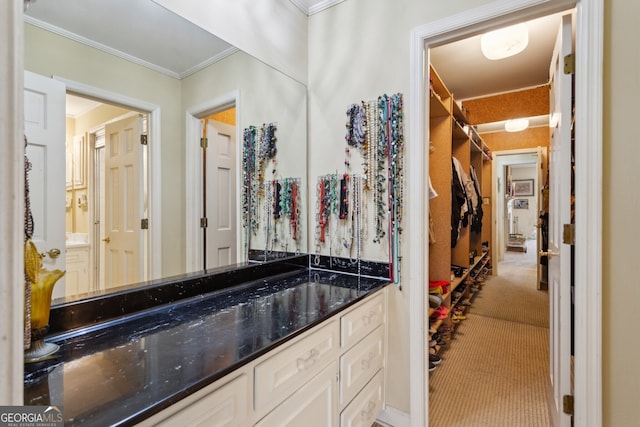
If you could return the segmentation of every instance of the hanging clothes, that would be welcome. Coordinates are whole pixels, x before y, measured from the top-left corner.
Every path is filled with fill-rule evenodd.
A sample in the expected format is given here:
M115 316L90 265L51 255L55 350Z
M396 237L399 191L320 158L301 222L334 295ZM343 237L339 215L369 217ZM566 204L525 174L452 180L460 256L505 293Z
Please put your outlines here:
M466 227L468 224L469 206L469 199L466 192L465 182L468 178L462 167L461 163L454 157L452 157L452 182L451 186L452 196L451 225L451 247L455 247L462 227Z
M473 184L472 192L474 193L476 202L473 207L473 211L471 225L471 231L477 233L481 233L482 229L483 210L482 207L482 195L480 190L480 186L478 180L475 170L472 165L470 168L471 179Z
M429 213L428 211L429 221L429 244L434 244L436 241L433 220L431 213L430 206L429 208ZM431 200L436 197L438 196L438 195L432 184L430 177L429 178L429 200Z

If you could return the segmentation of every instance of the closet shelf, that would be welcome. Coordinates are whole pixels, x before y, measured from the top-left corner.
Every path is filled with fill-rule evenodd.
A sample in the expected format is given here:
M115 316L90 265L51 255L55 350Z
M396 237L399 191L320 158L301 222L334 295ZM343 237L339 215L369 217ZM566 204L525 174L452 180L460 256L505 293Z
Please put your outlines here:
M448 110L447 106L437 93L432 90L430 92L430 107L431 117L446 117L450 114Z
M430 322L431 327L440 331L449 338L457 325L465 320L453 317L466 312L477 291L475 280L479 274L478 270L486 265L488 254L483 251L483 242L491 241L491 206L483 204L482 188L490 188L491 170L491 161L489 149L473 126L469 125L467 114L448 89L430 64L429 69L431 95L429 115L429 141L436 149L429 154L430 183L439 196L429 200L430 231L429 256L429 281L450 281L449 292L443 296L443 305L449 309L449 315L444 319ZM458 224L456 210L462 208L461 203L465 203L471 215L465 225ZM451 265L463 266L465 270L461 277L452 277ZM454 175L463 180L461 189L456 185L452 192ZM470 262L470 254L478 255ZM472 185L475 193L468 195ZM429 309L430 316L436 311ZM480 208L483 214L480 219Z

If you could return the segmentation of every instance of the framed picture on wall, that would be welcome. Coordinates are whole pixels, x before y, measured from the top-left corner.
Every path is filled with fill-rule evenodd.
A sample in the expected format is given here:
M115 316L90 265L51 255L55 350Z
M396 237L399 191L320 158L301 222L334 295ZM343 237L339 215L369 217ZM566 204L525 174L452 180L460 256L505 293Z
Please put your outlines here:
M528 209L529 207L529 200L527 199L514 199L513 205L514 209Z
M512 195L516 197L521 196L534 196L534 179L526 179L524 180L512 180L513 191Z

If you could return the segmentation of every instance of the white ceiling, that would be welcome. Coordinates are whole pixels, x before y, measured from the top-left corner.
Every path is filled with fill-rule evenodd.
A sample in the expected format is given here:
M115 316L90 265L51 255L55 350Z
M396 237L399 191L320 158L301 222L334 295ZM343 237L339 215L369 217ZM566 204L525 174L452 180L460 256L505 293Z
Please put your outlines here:
M561 13L526 22L529 32L529 44L523 52L511 57L496 61L488 60L482 55L480 45L480 35L431 49L430 54L431 62L439 75L457 100L462 100L539 86L547 84L549 79L549 70L554 46L561 20Z
M197 26L165 9L151 0L38 0L31 3L25 15L25 21L174 77L183 78L233 53L237 49ZM497 61L490 61L484 58L480 52L479 36L431 49L431 61L457 100L461 100L547 84L548 71L556 33L559 25L559 14L528 22L530 33L528 46L524 52L513 57ZM289 0L297 7L309 15L346 0Z

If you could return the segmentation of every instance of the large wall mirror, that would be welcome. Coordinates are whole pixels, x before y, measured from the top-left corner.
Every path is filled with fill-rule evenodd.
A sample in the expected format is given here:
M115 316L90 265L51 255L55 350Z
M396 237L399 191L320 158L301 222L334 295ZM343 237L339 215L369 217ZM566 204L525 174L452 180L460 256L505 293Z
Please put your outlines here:
M47 229L64 227L63 255L57 259L45 254L45 266L66 269L65 281L54 288L54 304L119 290L150 280L217 267L254 262L263 262L307 252L307 139L306 86L219 39L149 0L106 2L102 1L40 0L31 4L25 15L25 70L66 84L65 137L64 158L65 179L55 193L65 209ZM36 226L51 216L51 210L38 201L49 199L44 169L33 171L31 188ZM148 135L147 145L136 143L137 157L117 164L115 141L130 141L131 132ZM122 224L122 217L139 227L128 249L120 249L115 224ZM132 19L145 39L123 34L115 21ZM190 38L177 47L175 41L188 33ZM37 149L27 149L37 162ZM127 268L133 263L139 267L137 273ZM186 53L199 51L197 60ZM46 254L52 248L43 246L40 251ZM189 64L176 65L183 58ZM119 223L116 208L122 210Z

